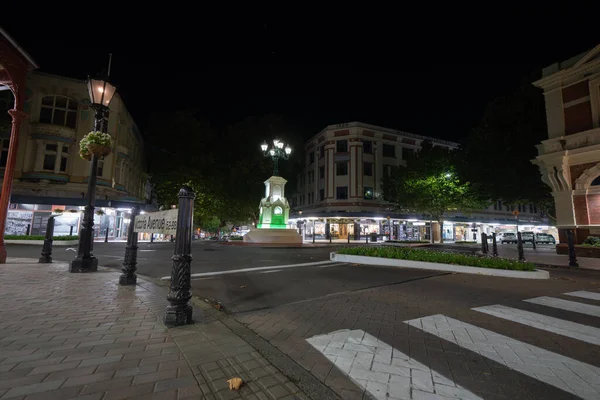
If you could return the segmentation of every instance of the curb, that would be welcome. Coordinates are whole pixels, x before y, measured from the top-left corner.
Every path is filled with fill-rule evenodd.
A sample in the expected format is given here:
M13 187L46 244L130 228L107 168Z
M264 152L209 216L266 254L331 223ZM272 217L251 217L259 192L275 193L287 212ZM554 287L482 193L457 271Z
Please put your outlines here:
M44 240L5 240L6 245L7 244L32 245L39 246L44 244ZM62 241L53 240L53 246L71 246L76 245L80 242L78 240Z
M520 271L475 267L463 266L439 263L392 259L376 257L360 256L348 255L331 252L329 257L332 261L372 265L419 269L452 272L471 274L493 276L528 279L549 279L550 275L548 271L541 270L529 271Z

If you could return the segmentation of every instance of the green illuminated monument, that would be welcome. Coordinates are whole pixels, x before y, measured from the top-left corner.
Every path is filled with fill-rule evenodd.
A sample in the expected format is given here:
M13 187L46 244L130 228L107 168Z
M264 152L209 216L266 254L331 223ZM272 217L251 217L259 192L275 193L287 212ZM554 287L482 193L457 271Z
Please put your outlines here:
M271 229L288 229L287 225L290 207L288 202L284 195L284 189L287 182L285 179L279 176L273 176L263 183L265 183L265 196L260 203L260 211L259 222L257 226L260 229L270 228Z

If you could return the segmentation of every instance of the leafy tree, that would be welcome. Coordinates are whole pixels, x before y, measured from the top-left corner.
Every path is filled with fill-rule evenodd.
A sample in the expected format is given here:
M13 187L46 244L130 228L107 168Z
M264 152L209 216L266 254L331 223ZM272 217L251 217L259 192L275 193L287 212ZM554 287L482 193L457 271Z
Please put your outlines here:
M475 189L492 200L502 200L508 203L533 202L544 208L546 212L553 208L553 202L549 187L542 183L538 167L532 164L531 160L537 156L536 146L547 137L547 131L544 102L540 90L531 85L536 76L526 76L518 87L492 101L487 105L481 122L464 141L460 151L462 155L457 165L460 175L472 183Z
M393 167L390 175L383 178L383 198L392 204L397 211L408 213L420 213L439 223L440 229L440 238L443 243L443 228L444 214L448 211L459 210L463 212L485 208L486 204L473 189L471 184L460 179L455 167L455 153L445 148L433 146L430 142L422 142L422 149L408 158L406 167ZM430 238L433 242L433 234Z

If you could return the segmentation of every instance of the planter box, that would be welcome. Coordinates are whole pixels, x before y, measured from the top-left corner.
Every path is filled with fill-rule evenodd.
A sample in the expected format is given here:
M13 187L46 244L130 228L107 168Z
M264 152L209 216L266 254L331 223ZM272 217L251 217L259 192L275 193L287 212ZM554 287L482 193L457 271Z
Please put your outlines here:
M447 264L385 258L339 254L335 252L330 252L330 258L332 261L372 265L397 267L452 272L482 275L529 279L549 279L549 272L541 270L529 271L522 271L473 267Z
M581 257L600 258L600 247L584 246L575 245L575 250L576 256ZM562 243L556 245L556 253L563 255L568 255L568 245Z
M6 245L7 244L15 244L30 245L43 246L44 242L43 240L5 240ZM78 240L62 241L58 240L54 240L53 242L53 246L69 246L78 245Z

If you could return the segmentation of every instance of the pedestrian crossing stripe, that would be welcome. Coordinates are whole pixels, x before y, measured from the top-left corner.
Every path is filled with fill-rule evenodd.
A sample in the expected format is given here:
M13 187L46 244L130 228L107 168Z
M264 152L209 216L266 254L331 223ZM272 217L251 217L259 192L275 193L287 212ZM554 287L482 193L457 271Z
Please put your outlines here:
M409 325L446 340L461 347L472 351L514 370L533 378L585 399L600 399L600 368L552 352L449 317L438 314L431 316L405 321Z
M342 330L323 335L318 335L310 338L306 341L320 352L357 385L368 392L372 397L379 400L394 399L460 399L483 400L477 395L458 385L449 377L445 377L421 363L362 330Z
M504 306L502 305L493 305L474 308L472 310L488 314L500 318L529 326L546 331L551 332L579 340L596 345L600 345L600 329L573 322L551 317L536 313Z
M579 313L593 316L600 317L600 307L568 300L545 296L524 300L525 301L531 303L545 306Z
M565 295L573 296L587 299L596 300L600 300L600 293L597 293L585 291L577 291L573 292L565 293Z

